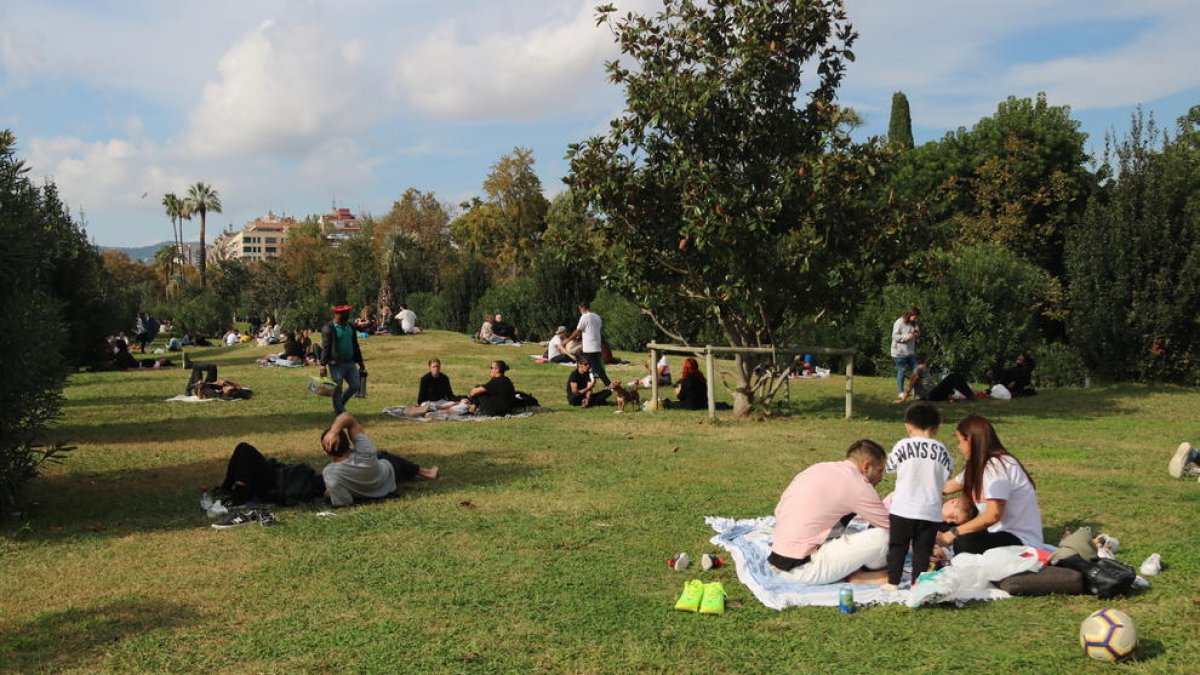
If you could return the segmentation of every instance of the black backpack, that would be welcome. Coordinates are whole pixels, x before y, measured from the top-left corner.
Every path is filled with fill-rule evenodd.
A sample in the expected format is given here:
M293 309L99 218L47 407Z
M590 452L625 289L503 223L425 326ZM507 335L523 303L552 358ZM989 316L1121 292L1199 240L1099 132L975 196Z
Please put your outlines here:
M275 476L274 501L283 504L288 504L309 501L324 493L324 482L322 476L310 466L302 463L290 464L273 461Z
M516 408L526 409L539 407L540 405L539 401L533 395L526 392L516 391L514 394L514 400L513 407Z
M1059 566L1077 570L1082 574L1085 588L1090 593L1104 599L1127 594L1131 589L1137 574L1131 566L1111 558L1101 558L1090 562L1075 554L1057 562Z

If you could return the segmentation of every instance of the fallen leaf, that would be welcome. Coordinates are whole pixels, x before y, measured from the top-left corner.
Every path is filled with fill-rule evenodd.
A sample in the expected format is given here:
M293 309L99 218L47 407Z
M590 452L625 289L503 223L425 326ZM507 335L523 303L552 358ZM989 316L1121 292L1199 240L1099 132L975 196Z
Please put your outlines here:
M475 504L469 500L467 500L460 502L460 506L465 508L472 509L478 508Z
M98 524L93 524L90 528L91 531L96 532L106 531L107 527L105 525L97 523Z
M479 655L477 652L470 652L465 656L465 660L472 661L478 659Z
M672 453L677 453L680 449L680 447L678 446L674 446L671 450Z

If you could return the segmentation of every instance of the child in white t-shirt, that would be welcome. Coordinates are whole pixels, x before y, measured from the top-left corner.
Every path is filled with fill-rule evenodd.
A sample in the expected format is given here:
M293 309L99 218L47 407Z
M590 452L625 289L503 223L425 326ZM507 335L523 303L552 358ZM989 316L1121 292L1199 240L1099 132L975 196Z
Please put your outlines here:
M953 469L953 462L944 444L936 439L941 421L940 413L934 405L922 402L909 407L905 414L905 427L908 437L896 443L887 459L886 471L898 474L889 514L888 583L894 587L900 583L906 554L912 548L912 580L914 585L919 574L928 569L938 529L942 521L942 490Z

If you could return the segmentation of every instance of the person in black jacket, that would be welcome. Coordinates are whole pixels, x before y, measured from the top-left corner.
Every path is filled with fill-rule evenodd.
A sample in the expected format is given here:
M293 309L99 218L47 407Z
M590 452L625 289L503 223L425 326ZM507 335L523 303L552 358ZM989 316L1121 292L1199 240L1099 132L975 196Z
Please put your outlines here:
M1002 384L1010 391L1013 397L1030 396L1035 395L1036 391L1031 385L1031 373L1035 366L1034 358L1025 353L1021 353L1016 357L1014 366L1000 369L999 372L988 371L986 376L991 384Z
M510 412L515 402L515 388L512 382L505 374L510 367L502 360L492 361L490 369L491 378L487 383L474 387L468 394L468 399L478 413L487 416L503 416Z
M696 358L687 358L684 362L680 379L675 385L675 389L679 407L690 410L700 410L708 408L707 380L700 371Z
M441 363L439 359L433 358L428 361L429 372L422 376L420 380L417 403L421 404L426 402L455 401L461 398L454 394L450 380L446 375L441 372Z
M320 373L322 377L329 375L337 385L332 399L335 416L345 412L345 405L361 388L360 376L366 373L365 367L359 345L355 327L347 321L352 307L345 303L332 308L334 318L321 329L323 349L320 361L321 367Z

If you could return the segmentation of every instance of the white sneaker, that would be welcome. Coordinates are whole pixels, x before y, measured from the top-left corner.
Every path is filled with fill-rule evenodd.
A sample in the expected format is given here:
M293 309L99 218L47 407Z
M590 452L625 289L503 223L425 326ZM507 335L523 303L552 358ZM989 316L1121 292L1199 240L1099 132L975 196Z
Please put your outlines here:
M1156 576L1161 572L1162 566L1162 560L1160 554L1154 553L1149 556L1141 565L1139 570L1143 576Z
M1146 579L1139 575L1135 577L1132 587L1138 589L1144 589L1150 587L1150 582Z
M1181 478L1189 456L1193 446L1187 442L1183 442L1178 446L1176 451L1169 463L1168 471L1172 478Z
M1103 558L1114 558L1119 549L1119 541L1117 538L1107 534L1101 533L1095 538L1094 543L1097 548L1098 555Z

